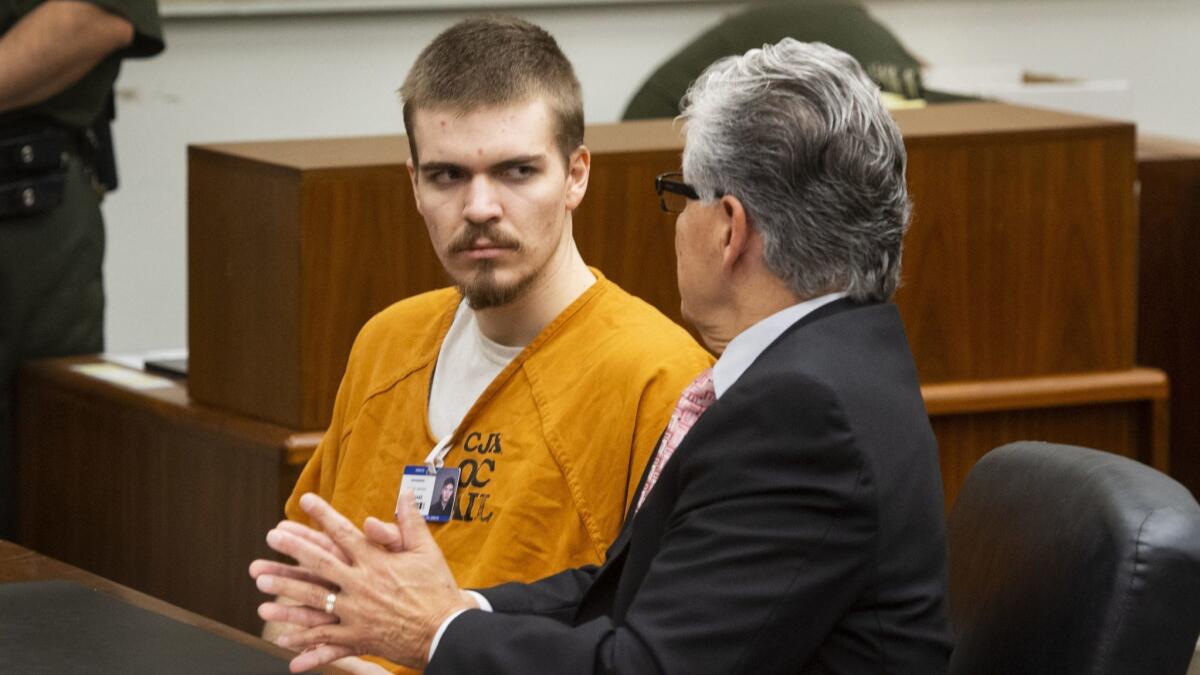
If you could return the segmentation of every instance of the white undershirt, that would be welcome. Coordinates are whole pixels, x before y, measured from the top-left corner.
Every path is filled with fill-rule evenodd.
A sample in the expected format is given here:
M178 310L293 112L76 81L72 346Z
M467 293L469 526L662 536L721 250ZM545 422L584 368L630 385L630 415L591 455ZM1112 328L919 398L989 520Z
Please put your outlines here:
M440 440L454 431L479 396L502 370L523 350L523 346L510 347L494 342L483 335L479 328L476 316L464 300L458 306L452 324L440 349L430 389L429 402L429 426L436 440Z

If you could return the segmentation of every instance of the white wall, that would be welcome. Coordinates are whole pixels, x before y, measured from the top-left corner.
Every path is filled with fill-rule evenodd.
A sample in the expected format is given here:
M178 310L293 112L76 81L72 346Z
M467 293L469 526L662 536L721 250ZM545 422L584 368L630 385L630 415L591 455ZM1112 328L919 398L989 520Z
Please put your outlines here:
M900 36L909 48L929 63L948 65L983 64L1017 64L1036 72L1099 79L1126 79L1132 84L1134 119L1143 131L1200 140L1200 40L1200 3L1195 0L877 0L870 3L872 12Z
M128 62L118 83L118 118L115 131L123 187L105 203L109 240L106 274L109 297L107 331L109 351L135 351L184 345L186 338L186 144L253 139L400 133L402 127L394 92L422 45L463 14L425 11L345 15L167 20L168 51L153 60ZM1136 121L1151 131L1200 140L1200 78L1194 67L1200 60L1200 4L1194 0L1117 1L1113 0L875 0L871 9L927 62L948 64L1015 63L1040 71L1079 76L1129 79L1134 86ZM670 5L579 7L516 12L550 29L575 65L583 86L589 122L615 121L635 88L656 64L740 2L695 2Z

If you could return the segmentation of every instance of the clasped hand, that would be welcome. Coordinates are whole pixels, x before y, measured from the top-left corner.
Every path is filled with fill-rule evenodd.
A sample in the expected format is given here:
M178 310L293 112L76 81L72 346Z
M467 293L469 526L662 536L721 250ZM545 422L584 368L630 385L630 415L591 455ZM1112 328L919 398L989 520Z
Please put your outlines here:
M425 666L432 640L441 622L459 610L477 607L469 595L460 590L440 550L408 493L403 496L395 525L370 517L361 531L320 497L305 493L299 504L321 531L285 520L267 534L267 543L273 549L298 561L296 565L256 559L249 569L260 590L297 604L268 601L259 606L258 614L266 621L296 624L302 629L278 638L281 646L303 651L289 663L293 672L313 669L350 655L373 654L416 669ZM325 613L330 592L336 594L332 613Z

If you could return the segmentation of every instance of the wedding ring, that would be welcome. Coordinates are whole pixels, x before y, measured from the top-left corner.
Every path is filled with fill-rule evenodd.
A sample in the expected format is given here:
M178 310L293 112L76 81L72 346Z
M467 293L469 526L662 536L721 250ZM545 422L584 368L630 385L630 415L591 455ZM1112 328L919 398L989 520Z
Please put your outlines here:
M337 597L335 593L329 592L325 599L324 611L328 614L332 614L334 613Z

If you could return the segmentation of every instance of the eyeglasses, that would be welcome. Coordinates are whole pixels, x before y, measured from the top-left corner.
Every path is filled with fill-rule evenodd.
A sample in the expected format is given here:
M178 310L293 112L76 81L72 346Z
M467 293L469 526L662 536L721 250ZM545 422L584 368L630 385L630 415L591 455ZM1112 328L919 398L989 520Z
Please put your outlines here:
M681 213L686 206L688 200L697 200L701 198L697 190L691 185L682 181L682 172L669 172L658 175L655 180L655 190L659 198L661 209L668 213ZM718 192L715 197L725 196L723 192Z

